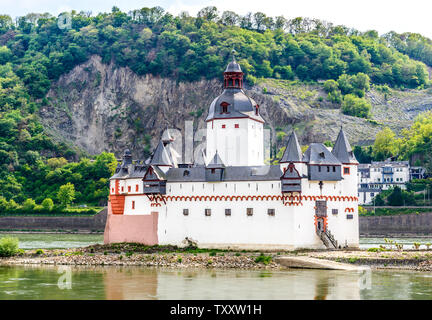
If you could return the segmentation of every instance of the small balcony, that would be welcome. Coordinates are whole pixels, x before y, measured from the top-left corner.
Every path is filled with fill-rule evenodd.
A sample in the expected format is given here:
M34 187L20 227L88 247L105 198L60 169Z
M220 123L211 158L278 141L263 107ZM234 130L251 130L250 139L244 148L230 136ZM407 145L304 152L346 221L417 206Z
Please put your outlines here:
M301 192L301 183L282 183L282 191L283 193L294 192Z
M166 181L158 181L160 182L144 183L143 192L145 194L166 194Z
M391 167L383 167L382 172L384 174L393 174L393 168Z

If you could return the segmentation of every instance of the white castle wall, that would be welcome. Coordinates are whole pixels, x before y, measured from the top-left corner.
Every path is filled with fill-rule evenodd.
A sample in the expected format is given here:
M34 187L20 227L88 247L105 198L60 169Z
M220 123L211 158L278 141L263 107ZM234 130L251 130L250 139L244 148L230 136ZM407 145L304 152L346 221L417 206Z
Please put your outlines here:
M264 165L263 124L247 118L241 119L215 119L207 123L207 144L206 149L207 163L210 162L217 150L219 155L226 166L251 166ZM238 124L238 128L234 127Z
M200 246L211 247L271 248L278 249L313 248L325 248L316 234L314 222L315 210L315 201L311 199L301 201L303 205L295 206L285 206L281 200L208 201L210 200L193 201L167 200L166 204L160 201L161 206L153 207L148 197L142 194L142 179L126 179L120 181L120 186L124 186L126 196L124 215L148 215L152 212L159 212L158 233L159 244L181 244L186 237L196 240ZM214 196L218 195L253 196L281 196L280 180L274 181L202 182L175 182L167 183L166 196ZM340 245L358 246L358 214L356 201L335 201L331 200L327 202L328 227ZM356 187L356 166L352 164L350 174L344 176L344 180L335 182L325 182L321 191L317 181L310 181L302 178L302 195L307 196L357 196ZM247 208L253 208L253 216L246 216ZM268 216L268 209L275 209L275 216ZM183 209L189 209L189 216L183 216ZM211 209L211 216L205 216L205 209ZM225 216L225 209L231 209L231 216ZM354 212L346 212L346 208L352 208ZM337 214L332 214L332 209L338 209ZM353 215L353 219L347 219L347 214ZM130 185L132 192L127 192ZM115 187L112 181L110 187ZM134 200L134 209L131 207ZM135 190L137 183L139 188Z

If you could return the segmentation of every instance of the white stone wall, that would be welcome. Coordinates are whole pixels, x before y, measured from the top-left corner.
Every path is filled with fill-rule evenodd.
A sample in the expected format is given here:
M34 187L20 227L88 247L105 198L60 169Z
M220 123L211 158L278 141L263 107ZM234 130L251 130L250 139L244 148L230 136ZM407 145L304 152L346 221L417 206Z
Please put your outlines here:
M269 248L278 249L313 248L325 248L315 232L315 200L311 199L303 200L300 206L285 206L282 200L234 200L230 201L190 200L167 200L165 204L159 200L160 206L152 206L149 198L141 193L142 183L141 179L125 179L124 184L126 191L131 185L131 193L126 192L124 215L139 215L159 212L158 233L159 243L181 245L183 240L187 237L197 241L199 245L207 247ZM281 196L280 180L272 181L205 182L183 182L167 183L167 192L166 197L179 196ZM358 214L356 201L339 201L329 200L327 203L328 227L340 245L358 246ZM317 181L302 180L302 195L307 196L357 196L356 185L356 166L352 166L351 175L355 178L347 177L342 181L332 182L325 182L321 191ZM247 208L253 208L253 216L247 216ZM275 209L275 216L268 215L268 209ZM211 216L205 216L205 209L211 209ZM231 216L225 216L225 209L231 209ZM189 215L183 215L183 209L189 209ZM346 208L353 208L355 212L346 212ZM140 185L138 193L135 189L136 183ZM352 215L354 219L347 219L348 214ZM336 214L332 209L338 209ZM134 200L134 209L131 208ZM353 184L351 179L355 180Z
M208 122L207 125L206 163L210 162L217 151L222 160L226 166L251 166L264 164L263 124L248 118L240 119L216 119Z

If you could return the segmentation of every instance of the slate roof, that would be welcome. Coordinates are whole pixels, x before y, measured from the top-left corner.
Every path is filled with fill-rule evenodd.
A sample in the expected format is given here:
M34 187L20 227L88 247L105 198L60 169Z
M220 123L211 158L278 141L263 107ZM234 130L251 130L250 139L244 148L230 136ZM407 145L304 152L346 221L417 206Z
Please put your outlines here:
M252 167L246 166L226 167L221 181L268 181L279 180L282 175L282 172L279 165L273 165L271 166L256 166ZM205 182L206 180L205 176L206 168L204 167L194 167L192 168L170 168L166 174L167 182ZM188 171L186 175L184 171Z
M264 121L260 115L256 116L255 113L255 107L257 104L254 100L246 95L243 89L237 88L225 88L222 94L214 99L209 108L208 117L207 115L206 122L216 118L218 119L241 118L246 118L250 117L258 120L264 122ZM228 113L221 113L221 103L223 102L229 103L227 109Z
M300 146L296 135L294 131L293 130L288 140L288 142L282 158L280 162L281 163L292 162L301 161L302 159L302 154Z
M132 157L131 153L129 149L127 149L124 152L123 156L122 165L122 166L126 166L132 163Z
M232 61L228 64L225 70L225 72L242 72L240 65L236 62L234 55Z
M332 152L336 157L338 159L343 163L347 164L350 163L358 163L357 159L356 159L351 147L345 134L342 128L341 128L332 151Z
M372 161L371 163L371 167L375 168L387 166L396 167L405 167L409 166L409 161Z
M217 151L216 152L213 158L206 167L210 169L219 168L225 168L225 166L219 155Z
M333 165L341 165L341 162L328 150L326 146L325 146L321 143L312 143L306 151L303 156L302 161L306 162L310 164Z
M132 179L143 178L147 170L150 166L151 165L137 164L131 164L125 167L120 167L120 166L116 169L115 174L109 179ZM162 170L161 170L156 166L152 166L153 168L154 173L156 174L158 178L163 180L165 179L165 175Z
M166 180L166 176L165 173L156 166L151 166L153 170L153 173L146 176L146 180L152 180L156 179L161 180ZM145 171L144 169L144 173L146 173L149 167L148 165ZM129 178L137 178L132 176Z
M152 159L150 163L152 165L163 165L172 166L172 163L170 155L169 155L167 150L164 146L163 141L160 141L153 154Z

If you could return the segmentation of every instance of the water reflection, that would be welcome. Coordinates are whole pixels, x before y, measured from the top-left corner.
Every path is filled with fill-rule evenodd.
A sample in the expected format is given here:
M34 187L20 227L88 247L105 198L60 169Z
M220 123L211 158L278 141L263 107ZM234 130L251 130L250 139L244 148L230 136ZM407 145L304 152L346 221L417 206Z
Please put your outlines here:
M131 299L209 299L291 299L314 299L321 300L344 299L432 299L432 273L391 271L355 272L320 270L303 270L297 269L273 272L265 271L215 270L194 270L162 269L131 267L72 267L72 285L70 290L61 288L57 285L60 275L55 265L46 267L0 267L0 299L108 299L112 300Z
M158 279L158 275L156 269L124 268L107 268L103 270L103 277L106 299L111 300L128 300L137 299L142 300L153 299L157 299Z

